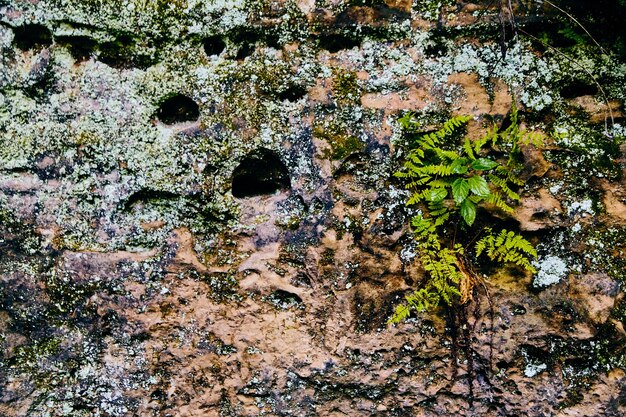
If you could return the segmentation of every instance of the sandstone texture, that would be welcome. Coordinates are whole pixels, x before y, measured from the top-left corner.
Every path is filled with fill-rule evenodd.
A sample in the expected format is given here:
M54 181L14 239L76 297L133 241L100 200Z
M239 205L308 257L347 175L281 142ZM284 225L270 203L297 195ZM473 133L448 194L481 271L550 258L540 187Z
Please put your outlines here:
M626 171L626 49L620 29L626 14L623 2L599 1L594 14L577 3L567 9L598 39L593 40L565 14L546 2L512 2L513 11L496 2L297 0L0 0L0 416L612 416L626 416ZM428 132L455 115L471 115L467 135L476 139L494 125L506 127L513 103L519 108L523 128L544 134L543 144L523 146L525 184L512 216L489 209L478 212L482 224L504 225L521 233L537 246L536 275L475 260L473 265L483 278L471 303L420 313L397 325L386 324L397 304L426 278L408 222L416 209L404 206L408 193L393 173L398 170L409 145L396 120L412 110ZM477 229L458 229L470 237Z

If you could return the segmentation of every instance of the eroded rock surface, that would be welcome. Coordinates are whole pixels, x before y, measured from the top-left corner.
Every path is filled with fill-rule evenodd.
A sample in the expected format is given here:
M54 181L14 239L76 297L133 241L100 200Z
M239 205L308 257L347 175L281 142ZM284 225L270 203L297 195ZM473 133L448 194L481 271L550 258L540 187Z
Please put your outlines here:
M0 416L581 416L626 416L626 304L622 288L626 275L624 102L626 98L623 35L597 37L607 52L576 37L569 20L547 5L516 3L517 38L498 10L474 3L416 1L286 1L104 0L100 1L12 0L0 4ZM543 144L523 147L525 186L518 190L523 199L511 217L492 209L479 213L482 223L504 224L522 232L538 246L537 276L474 261L483 278L472 304L420 314L394 327L386 324L395 306L425 278L407 222L414 210L403 205L408 194L394 175L407 148L396 119L411 110L429 131L452 115L470 114L469 136L476 139L493 126L504 128L515 100L526 129L545 133ZM624 6L601 4L599 15L588 24L621 25ZM559 49L544 47L540 37Z

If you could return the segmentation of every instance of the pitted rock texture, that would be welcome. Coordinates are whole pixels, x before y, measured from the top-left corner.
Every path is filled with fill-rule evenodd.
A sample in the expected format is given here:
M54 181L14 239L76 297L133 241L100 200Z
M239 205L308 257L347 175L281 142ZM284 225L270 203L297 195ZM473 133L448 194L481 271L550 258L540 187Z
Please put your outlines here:
M513 2L515 20L497 4L442 1L88 0L0 0L0 416L626 416L626 301L622 290L626 278L625 85L623 33L601 33L598 47L567 16L543 2ZM471 114L468 135L476 139L493 126L505 127L514 101L527 129L546 133L542 146L523 146L525 186L519 190L522 200L511 217L490 209L479 213L482 224L503 224L522 233L538 247L537 276L473 261L483 278L471 304L419 314L396 326L386 324L395 306L425 279L407 223L416 210L404 205L408 193L394 176L408 148L396 119L412 110L428 132L452 115ZM595 16L575 1L569 10L591 29L620 27L625 7L599 1Z

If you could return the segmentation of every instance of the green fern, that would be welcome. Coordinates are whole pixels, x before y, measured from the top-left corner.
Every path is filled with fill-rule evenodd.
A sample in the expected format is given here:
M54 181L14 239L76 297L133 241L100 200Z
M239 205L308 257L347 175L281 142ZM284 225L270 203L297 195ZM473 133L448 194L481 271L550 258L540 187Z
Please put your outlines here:
M485 151L483 147L490 143L508 142L512 136L518 135L517 131L510 127L503 133L508 137L502 139L495 129L490 130L483 138L473 143L468 139L464 139L462 149L450 149L449 139L460 132L470 119L469 115L450 118L438 131L425 134L415 134L415 122L413 115L401 118L401 125L409 129L409 133L415 135L412 140L413 147L403 165L403 170L395 173L396 177L408 180L405 186L412 191L406 205L415 205L426 202L427 206L426 214L437 218L434 223L435 227L443 225L444 213L446 221L452 213L458 213L467 225L471 226L475 221L478 205L484 202L489 202L506 212L512 211L509 201L519 201L519 196L511 187L521 185L520 181L508 166L481 154ZM517 120L517 112L513 111L513 119ZM445 210L440 206L442 201Z
M437 307L442 302L449 306L464 295L459 289L462 282L466 281L467 277L458 266L458 256L463 253L463 248L459 245L455 245L452 249L442 248L437 235L429 234L419 253L423 268L428 272L429 277L424 286L405 297L405 303L398 305L389 323L397 323L409 317L412 310L420 312Z
M537 252L530 242L514 232L504 229L496 236L490 228L485 228L487 234L475 244L476 258L485 253L493 261L501 263L513 263L535 274L536 270L531 263L531 258L537 258Z
M511 125L501 132L495 126L478 140L463 139L460 146L456 146L456 140L471 118L467 116L458 116L450 119L438 130L423 135L414 114L408 113L398 121L409 138L410 150L401 170L395 173L396 177L405 181L405 186L411 193L405 204L420 207L419 213L410 220L414 238L420 243L418 257L428 277L417 290L405 297L405 302L397 307L389 322L396 323L408 317L412 311L423 311L444 304L464 303L471 299L474 287L477 279L468 266L462 246L448 241L459 220L467 227L471 227L475 222L479 206L489 204L507 213L513 212L513 204L520 201L520 195L513 189L524 184L518 175L520 168L519 158L521 153L520 144L540 146L543 141L540 134L526 132L520 128L517 109L513 105L510 117ZM505 230L496 235L489 229L485 229L488 233L475 245L476 257L484 253L495 262L516 264L531 272L536 272L530 261L538 255L530 243L518 234ZM505 161L490 157L491 150L504 151L509 154Z

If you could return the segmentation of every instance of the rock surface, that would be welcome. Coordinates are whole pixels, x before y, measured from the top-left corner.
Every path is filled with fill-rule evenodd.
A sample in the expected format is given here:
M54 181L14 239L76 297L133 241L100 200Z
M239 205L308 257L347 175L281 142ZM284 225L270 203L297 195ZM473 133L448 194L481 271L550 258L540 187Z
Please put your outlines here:
M594 44L577 39L567 18L547 6L516 5L518 37L502 41L501 11L477 3L416 1L88 0L0 0L0 416L613 416L626 415L626 304L622 288L626 275L625 48L602 54ZM412 110L428 130L457 114L471 114L468 136L478 138L493 125L504 125L515 100L527 129L546 133L544 144L523 148L526 184L513 217L490 211L479 215L520 230L538 246L537 278L513 269L475 264L485 278L470 305L420 314L396 326L386 324L396 304L425 278L407 224L413 212L403 204L408 194L394 177L407 147L396 119ZM624 7L597 15L598 22L621 25ZM602 45L622 45L620 35L598 38ZM558 48L542 47L540 36ZM589 83L590 73L602 84Z

